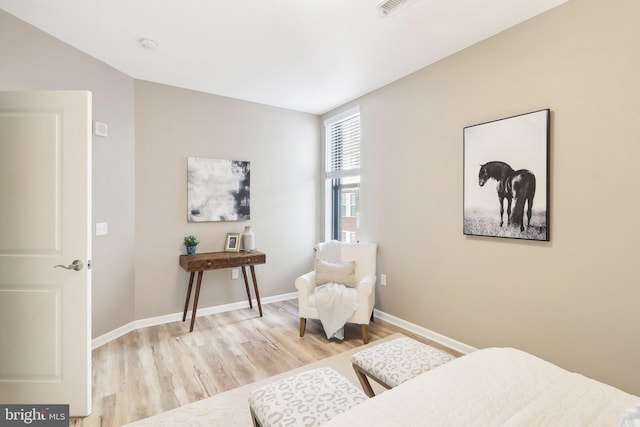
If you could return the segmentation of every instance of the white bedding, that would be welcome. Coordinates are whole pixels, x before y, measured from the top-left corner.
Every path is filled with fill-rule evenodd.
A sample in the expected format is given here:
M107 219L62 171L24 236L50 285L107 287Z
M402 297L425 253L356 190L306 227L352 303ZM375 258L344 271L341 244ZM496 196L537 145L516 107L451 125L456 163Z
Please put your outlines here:
M509 348L490 348L475 352L445 364L404 383L400 386L385 392L329 421L325 426L348 426L359 425L382 426L476 426L480 427L501 426L553 426L564 427L571 426L618 427L627 409L640 403L640 398L578 374L572 373L527 353Z

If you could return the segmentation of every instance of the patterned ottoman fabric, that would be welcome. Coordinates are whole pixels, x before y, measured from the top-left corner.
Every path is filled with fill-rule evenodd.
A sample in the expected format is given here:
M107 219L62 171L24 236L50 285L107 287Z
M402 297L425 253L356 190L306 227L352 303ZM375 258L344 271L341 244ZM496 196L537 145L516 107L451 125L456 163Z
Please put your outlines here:
M366 396L348 380L331 368L325 367L304 372L264 386L253 391L248 398L252 414L262 427L279 426L317 426L326 422L335 416L367 400Z
M360 368L366 374L389 388L395 387L408 380L456 358L445 351L440 350L407 337L402 337L380 344L359 352L352 356L352 364Z

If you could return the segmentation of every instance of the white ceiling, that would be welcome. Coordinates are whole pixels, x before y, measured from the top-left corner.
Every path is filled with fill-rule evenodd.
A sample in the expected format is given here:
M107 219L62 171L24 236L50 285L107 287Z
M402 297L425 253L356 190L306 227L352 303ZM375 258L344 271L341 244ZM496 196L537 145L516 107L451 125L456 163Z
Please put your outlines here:
M380 16L375 8L380 0L46 0L0 0L0 8L90 55L135 78L316 114L321 114L402 77L558 5L568 0L411 0L390 16ZM159 44L156 50L146 50L139 45L140 38L151 38Z

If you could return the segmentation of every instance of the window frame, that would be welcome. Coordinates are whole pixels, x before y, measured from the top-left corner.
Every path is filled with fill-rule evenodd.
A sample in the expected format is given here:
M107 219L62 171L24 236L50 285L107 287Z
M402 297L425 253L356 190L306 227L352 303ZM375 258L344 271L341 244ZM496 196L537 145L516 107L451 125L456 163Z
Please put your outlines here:
M340 228L340 181L341 177L330 179L327 172L331 170L331 148L332 142L331 127L339 123L346 121L356 116L361 116L360 106L356 106L328 118L324 122L324 163L322 171L324 184L324 202L323 206L324 218L324 231L325 241L334 240L341 240L342 232ZM361 168L357 167L357 173L349 172L347 176L354 176L361 177ZM361 154L362 130L361 121L360 123L360 136L359 140L360 146L359 151ZM357 185L360 190L361 179ZM359 215L356 214L357 218L359 225ZM346 186L354 185L353 183Z

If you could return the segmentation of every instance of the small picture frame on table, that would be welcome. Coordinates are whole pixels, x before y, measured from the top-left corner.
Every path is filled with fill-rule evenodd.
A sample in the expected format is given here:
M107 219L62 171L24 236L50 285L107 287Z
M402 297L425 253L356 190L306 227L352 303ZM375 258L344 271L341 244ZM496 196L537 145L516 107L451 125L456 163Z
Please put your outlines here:
M225 246L224 251L227 252L239 252L240 250L240 244L241 234L239 233L227 233L225 242Z

